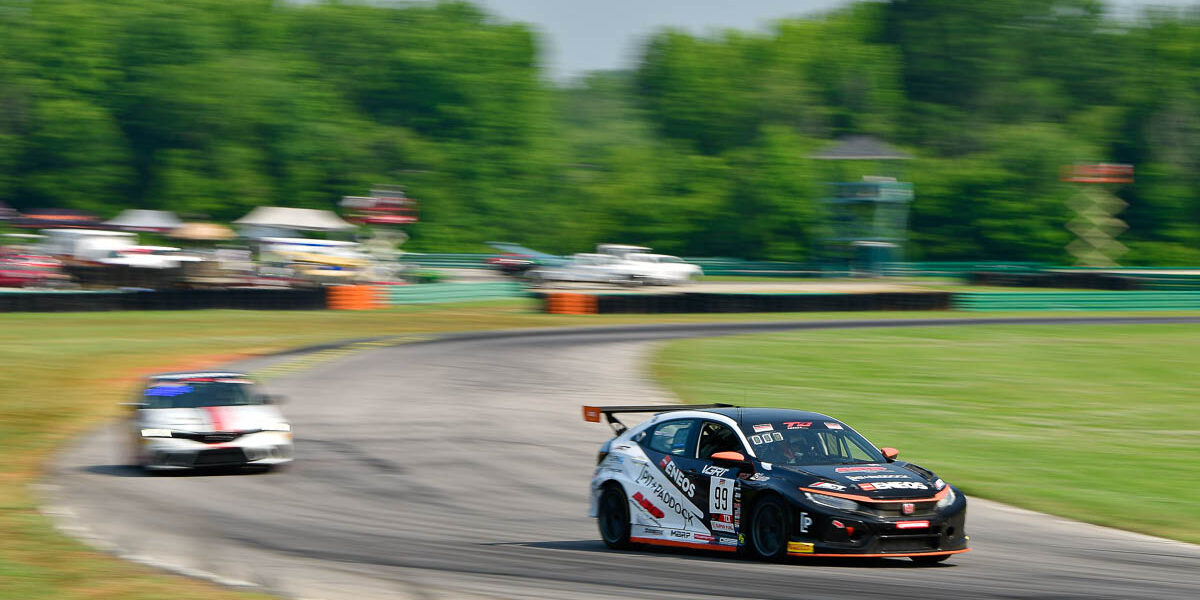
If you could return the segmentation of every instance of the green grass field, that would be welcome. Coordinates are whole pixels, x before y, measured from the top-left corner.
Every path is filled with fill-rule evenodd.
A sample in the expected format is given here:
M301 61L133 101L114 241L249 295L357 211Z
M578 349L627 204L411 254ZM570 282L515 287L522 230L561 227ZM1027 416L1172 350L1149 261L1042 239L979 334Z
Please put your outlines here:
M115 417L139 375L168 369L212 367L242 357L333 340L390 335L481 329L728 320L857 318L880 314L662 315L604 315L576 316L539 314L533 301L517 300L440 305L417 305L381 311L238 311L114 312L46 314L0 314L0 440L6 458L0 462L0 599L22 600L30 598L96 599L200 599L242 597L233 591L160 572L91 551L78 542L57 533L39 510L32 484L55 449L65 441L104 420ZM930 313L905 313L900 318L930 317Z
M843 419L877 444L899 447L903 458L927 466L974 495L1081 520L1193 542L1200 538L1200 402L1196 399L1200 373L1200 325L1040 326L988 326L979 327L811 331L670 342L656 355L655 372L686 401L805 408Z
M57 532L39 511L33 483L58 446L96 424L119 415L118 402L124 401L139 375L174 368L209 368L238 358L321 342L351 338L482 329L635 323L791 319L827 319L979 317L960 313L829 313L729 315L605 315L575 316L538 314L533 302L521 300L407 307L376 311L209 311L40 314L0 314L0 438L6 459L0 463L0 598L120 599L125 600L239 598L259 597L160 572L95 552ZM940 430L923 430L935 439L919 445L921 427L885 427L889 420L880 418L869 432L877 441L900 444L908 457L916 457L967 484L970 491L1000 495L1014 478L1020 486L1021 468L987 471L987 479L969 477L969 470L951 466L936 438ZM759 396L768 386L747 387L744 382L777 380L779 373L767 373L764 367L788 369L798 339L852 340L869 335L895 336L905 332L876 333L852 332L812 332L796 338L774 337L748 343L774 345L778 355L773 363L755 363L753 379L742 379L723 362L706 359L715 369L702 390L728 390L727 396L740 396L744 388ZM1175 466L1176 459L1144 460L1177 483L1156 488L1179 499L1172 516L1188 513L1196 522L1195 492L1177 482L1196 475L1195 467ZM845 371L869 378L839 393L845 397L896 398L914 406L926 401L919 395L885 394L868 382L896 380L848 362ZM1184 330L1164 342L1173 346L1175 363L1197 355ZM992 437L1022 433L1006 420L981 430ZM1195 410L1176 419L1171 430L1188 429L1195 443ZM930 382L944 381L938 373L955 365L944 361L922 367ZM1141 434L1141 450L1164 450L1162 439L1183 439ZM691 350L733 340L713 340L681 344L683 356L697 357ZM778 381L777 397L784 401L799 391L792 382ZM1111 447L1089 438L1079 451L1111 451ZM1104 424L1119 431L1131 417L1122 416ZM840 410L835 413L862 427L867 422ZM1138 472L1105 485L1143 480ZM1178 447L1171 451L1196 458L1194 448ZM1063 494L1063 502L1072 507L1080 494ZM930 332L929 337L953 334L953 329ZM982 452L968 445L957 452ZM664 372L681 372L664 364ZM1115 510L1108 503L1096 510Z

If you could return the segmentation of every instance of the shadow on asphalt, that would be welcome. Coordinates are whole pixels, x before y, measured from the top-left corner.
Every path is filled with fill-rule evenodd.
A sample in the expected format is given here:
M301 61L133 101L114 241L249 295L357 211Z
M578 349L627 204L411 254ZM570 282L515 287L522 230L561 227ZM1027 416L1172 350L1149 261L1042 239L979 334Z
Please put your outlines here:
M210 467L204 468L158 471L148 471L133 465L92 465L79 469L85 472L101 475L117 477L196 477L259 474L272 471L269 467L261 466Z
M507 542L484 544L490 546L514 546L554 550L593 552L599 554L636 555L646 553L673 555L686 560L709 561L736 561L740 559L727 553L691 549L642 545L630 550L614 550L607 548L600 540L562 540L558 541L526 542ZM783 564L844 568L904 569L911 568L932 569L955 567L951 562L923 565L906 558L856 558L794 557L786 560Z

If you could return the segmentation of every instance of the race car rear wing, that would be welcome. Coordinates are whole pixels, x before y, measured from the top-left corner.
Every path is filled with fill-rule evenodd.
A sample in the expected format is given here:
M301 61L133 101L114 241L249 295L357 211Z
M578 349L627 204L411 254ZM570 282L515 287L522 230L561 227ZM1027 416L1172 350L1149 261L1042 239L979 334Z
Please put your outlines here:
M671 411L732 407L733 405L721 403L685 405L645 405L600 407L590 406L583 406L583 419L588 422L599 422L602 414L614 431L616 435L620 435L629 428L613 415L617 413L644 413L648 412L657 413Z

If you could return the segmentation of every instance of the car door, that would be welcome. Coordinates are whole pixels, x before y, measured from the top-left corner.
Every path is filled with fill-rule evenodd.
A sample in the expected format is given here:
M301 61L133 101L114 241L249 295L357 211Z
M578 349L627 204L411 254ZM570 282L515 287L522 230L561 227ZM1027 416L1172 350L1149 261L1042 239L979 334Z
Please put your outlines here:
M722 539L731 540L735 543L740 524L741 488L738 469L715 464L712 459L713 454L726 451L733 451L748 455L740 436L729 426L715 421L703 420L698 428L695 458L696 473L692 474L699 488L703 488L707 500L702 506L705 511L705 523L720 544Z
M648 461L635 467L632 477L634 488L630 493L631 515L634 523L663 529L663 535L684 542L692 542L692 532L707 535L709 531L704 523L706 498L704 488L698 486L700 463L694 456L699 425L699 419L671 419L658 424L638 441Z

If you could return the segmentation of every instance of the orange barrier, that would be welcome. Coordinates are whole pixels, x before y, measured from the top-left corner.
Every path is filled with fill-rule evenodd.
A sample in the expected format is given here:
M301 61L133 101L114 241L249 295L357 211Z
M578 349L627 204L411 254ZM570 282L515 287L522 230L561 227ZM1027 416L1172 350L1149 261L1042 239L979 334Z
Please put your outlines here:
M340 310L366 310L387 307L386 292L377 286L363 285L337 285L326 287L328 309Z
M561 293L551 293L546 296L546 312L556 314L597 314L597 303L596 296L591 294Z

